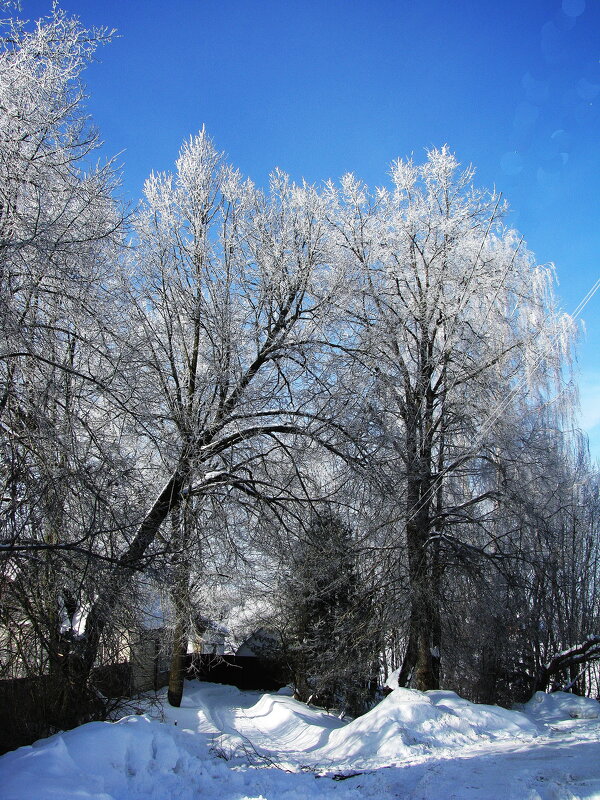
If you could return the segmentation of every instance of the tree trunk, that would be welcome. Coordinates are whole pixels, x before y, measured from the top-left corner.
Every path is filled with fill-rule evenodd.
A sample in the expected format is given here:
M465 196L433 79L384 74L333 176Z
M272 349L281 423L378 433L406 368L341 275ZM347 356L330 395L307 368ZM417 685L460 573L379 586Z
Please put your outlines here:
M180 707L183 693L185 670L185 660L187 653L187 644L188 640L186 626L184 620L180 618L175 625L173 641L173 649L170 666L168 690L168 701L171 706Z
M416 659L414 684L416 689L422 691L426 691L439 688L439 682L436 678L433 661L433 653L432 634L434 625L434 621L427 607L430 604L424 605L419 615L419 633L417 643L417 655Z
M427 482L409 479L409 483L406 534L409 569L409 584L411 599L411 609L409 643L399 680L407 681L409 672L413 672L413 684L416 689L423 691L439 688L439 650L433 649L439 645L433 639L439 639L439 617L436 607L437 592L433 591L430 559L428 553L428 541L430 533L429 515L430 501ZM437 662L434 667L434 654Z
M411 612L409 626L409 636L406 651L402 663L398 679L398 685L402 687L407 687L411 680L416 662L417 648L417 641L416 616Z
M101 699L90 683L90 674L95 662L99 644L101 631L105 625L99 626L88 618L85 637L76 640L71 637L61 637L61 682L57 712L60 726L67 729L91 720L98 716L102 709Z
M175 616L175 622L173 636L173 648L170 667L168 691L168 702L175 707L180 707L183 693L189 628L189 622L191 617L190 584L190 567L188 554L190 534L190 528L189 509L184 501L183 507L179 506L173 510L171 515L173 531L173 544L175 552L174 560L175 572L171 595Z

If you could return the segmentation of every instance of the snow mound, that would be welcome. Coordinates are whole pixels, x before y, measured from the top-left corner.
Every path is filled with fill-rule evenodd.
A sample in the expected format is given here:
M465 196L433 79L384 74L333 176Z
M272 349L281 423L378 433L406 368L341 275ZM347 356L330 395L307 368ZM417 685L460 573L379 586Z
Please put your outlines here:
M192 752L188 736L171 726L165 725L146 716L131 716L114 723L93 722L7 754L0 761L0 779L3 800L21 800L35 797L39 800L62 800L73 797L96 800L147 800L170 797L186 800L197 797L198 777L211 778L205 774L211 765L207 750L196 741ZM42 780L43 790L38 785Z
M540 722L546 723L566 721L572 719L596 719L600 717L600 703L593 698L581 697L573 694L558 691L550 694L538 691L528 702L518 707L528 716Z
M389 762L420 754L425 755L437 748L454 748L499 740L532 739L539 734L538 726L524 714L494 706L473 704L448 691L432 691L424 693L399 687L368 713L358 718L343 728L332 732L327 745L321 750L321 754L338 763L351 762L355 765L384 761Z

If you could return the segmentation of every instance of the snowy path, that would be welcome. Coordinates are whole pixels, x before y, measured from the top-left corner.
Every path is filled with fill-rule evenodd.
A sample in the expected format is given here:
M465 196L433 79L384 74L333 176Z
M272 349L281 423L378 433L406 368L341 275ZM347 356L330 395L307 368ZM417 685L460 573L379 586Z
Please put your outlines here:
M188 683L181 709L164 708L163 723L147 715L128 717L115 724L95 722L0 757L0 800L201 800L321 800L325 798L379 800L600 800L600 705L568 696L543 696L521 713L467 703L449 692L418 693L399 689L369 713L349 723L301 704L283 694L261 694L213 684Z
M284 695L241 691L234 687L214 684L196 684L190 683L181 709L177 710L166 707L165 712L166 719L193 730L218 736L217 746L227 753L245 749L276 762L287 769L296 770L298 764L317 763L309 756L327 744L332 731L345 727L346 723L323 711L310 708Z

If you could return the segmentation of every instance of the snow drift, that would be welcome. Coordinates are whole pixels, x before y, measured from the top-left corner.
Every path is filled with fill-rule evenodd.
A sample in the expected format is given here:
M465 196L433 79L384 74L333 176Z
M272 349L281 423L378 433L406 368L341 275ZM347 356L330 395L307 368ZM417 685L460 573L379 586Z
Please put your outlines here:
M328 743L320 752L333 760L353 763L356 767L376 760L387 762L404 759L416 753L429 754L436 748L454 748L502 739L531 739L539 734L538 726L523 714L494 706L472 704L450 691L431 691L425 693L398 687L371 711L331 734Z
M559 691L549 694L539 691L526 703L517 707L534 719L547 723L565 721L571 719L596 719L600 717L600 702L591 698L583 697Z
M465 800L575 800L600 796L600 769L597 758L600 741L600 705L595 701L563 694L537 695L520 712L469 703L451 692L397 689L370 712L347 724L319 709L309 708L283 693L263 695L226 686L193 682L186 684L184 703L178 710L165 706L163 722L148 715L128 716L116 723L90 723L0 757L0 797L4 800L297 800L375 800L396 796L414 800L458 799Z

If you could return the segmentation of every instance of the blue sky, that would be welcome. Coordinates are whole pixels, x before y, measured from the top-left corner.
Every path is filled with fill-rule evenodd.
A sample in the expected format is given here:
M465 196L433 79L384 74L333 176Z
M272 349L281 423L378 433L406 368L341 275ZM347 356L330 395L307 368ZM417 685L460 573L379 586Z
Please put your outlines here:
M88 70L89 108L103 135L107 154L122 153L124 194L135 200L149 171L171 168L183 140L203 125L234 164L260 185L277 165L296 178L318 181L352 171L371 184L384 184L389 162L400 155L421 158L425 148L448 143L462 162L476 165L478 183L501 190L512 207L510 222L522 232L540 263L555 262L559 281L558 292L564 311L573 311L600 275L600 0L464 0L459 4L435 0L126 0L62 0L63 8L80 16L84 24L117 27L120 38L99 53L99 61ZM595 456L600 457L600 291L582 313L588 332L579 345L579 361L583 416ZM22 16L35 18L48 12L50 1L23 0Z

